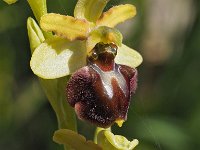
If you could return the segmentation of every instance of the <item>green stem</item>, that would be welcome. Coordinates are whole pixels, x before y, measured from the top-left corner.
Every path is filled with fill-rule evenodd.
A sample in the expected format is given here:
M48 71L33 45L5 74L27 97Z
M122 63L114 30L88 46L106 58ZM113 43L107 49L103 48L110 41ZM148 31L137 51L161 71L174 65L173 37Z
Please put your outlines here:
M63 78L48 80L40 78L39 79L39 80L48 99L50 103L56 114L57 119L58 123L58 128L61 129L69 129L74 131L77 132L77 128L76 119L75 113L72 107L70 107L68 103L67 103L65 91L66 85L69 78L68 76ZM28 2L39 24L40 20L41 16L42 16L47 13L47 11L46 0L28 0ZM50 33L43 32L45 39L51 38L53 35ZM65 145L64 148L65 150L69 150L72 148L70 148ZM35 49L32 49L32 53L34 50ZM38 45L41 43L37 43Z
M67 101L67 100L65 92L66 85L68 81L68 78L66 77L58 79L57 78L58 82L58 88L59 88L58 90L59 94L60 98L59 96L59 101L58 101L60 109L60 113L57 114L58 123L59 127L59 129L69 129L77 132L77 128L76 119L75 113L72 107L70 107ZM71 148L66 145L64 145L64 150L71 150Z
M58 115L57 115L59 127L61 129L66 128L72 130L76 132L77 131L76 118L75 112L73 108L68 104L67 100L66 91L66 87L69 77L65 77L57 79L58 81L58 91L57 91L59 95L58 102L58 106L60 109Z
M40 77L40 82L50 103L54 110L56 114L58 122L58 128L61 129L69 129L74 131L77 132L77 128L76 119L75 113L72 107L69 106L66 99L65 88L69 77L65 77L57 79L49 80L41 79ZM70 150L70 148L65 145L65 147L64 145L65 150Z

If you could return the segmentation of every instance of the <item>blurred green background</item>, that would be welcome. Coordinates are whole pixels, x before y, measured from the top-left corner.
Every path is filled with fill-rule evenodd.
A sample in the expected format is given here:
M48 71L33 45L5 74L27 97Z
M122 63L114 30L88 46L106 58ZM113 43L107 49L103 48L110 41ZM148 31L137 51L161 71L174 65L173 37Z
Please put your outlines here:
M141 142L135 150L196 150L200 149L200 45L200 0L111 0L106 9L114 5L128 3L136 5L137 9L137 16L133 19L126 22L118 27L124 36L124 43L137 50L143 55L144 61L142 65L138 68L139 72L139 79L137 92L134 96L129 110L128 119L122 128L113 125L113 133L126 136L129 140L136 138ZM30 71L29 62L31 57L26 27L26 18L33 15L26 0L19 0L16 4L8 5L4 2L0 0L0 150L59 150L63 148L52 141L52 136L57 127L57 121L55 115L42 90L35 75ZM55 12L65 14L72 15L76 0L47 0L49 12ZM78 121L79 132L88 138L92 140L94 131L94 126Z

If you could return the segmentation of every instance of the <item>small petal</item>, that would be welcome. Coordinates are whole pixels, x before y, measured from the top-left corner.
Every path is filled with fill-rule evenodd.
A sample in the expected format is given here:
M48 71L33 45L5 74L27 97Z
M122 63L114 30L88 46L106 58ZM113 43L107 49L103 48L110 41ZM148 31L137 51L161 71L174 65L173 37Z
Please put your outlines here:
M41 17L45 14L47 13L47 11L46 0L28 0L28 2L33 12L35 17L36 17L37 21L39 22Z
M102 150L101 147L91 141L86 141L85 137L81 135L76 133L76 132L66 129L61 129L57 131L54 134L53 139L56 143L63 144L70 146L70 148L74 149L75 150L81 149L82 150Z
M86 53L85 46L84 42L78 41L70 42L66 40L62 39L52 39L46 41L36 48L32 56L30 63L31 68L34 73L40 77L46 79L53 79L61 77L68 75L72 73L86 64Z
M12 4L18 1L16 0L2 0L4 1L8 4Z
M100 17L104 8L108 2L110 0L79 0L76 5L74 12L74 15L76 18L85 19L91 22L94 22L94 24L99 17Z
M105 130L101 130L103 131L100 131L97 137L97 142L101 147L102 145L103 150L133 150L138 144L139 143L137 139L135 139L132 141L131 142L127 140L124 136L118 135L114 135L111 131Z
M89 52L94 48L96 44L101 42L105 44L114 43L118 46L121 46L122 41L122 37L123 38L121 34L117 29L111 28L105 26L101 26L97 28L90 32L89 36L87 40L86 47L87 45L87 52Z
M32 54L35 49L36 48L42 43L45 39L41 30L35 21L30 16L27 21L27 23L28 35L30 44L31 52Z
M115 57L115 62L118 64L126 65L130 67L135 68L141 64L143 60L142 56L136 51L123 44L122 45L122 46L118 48L118 52L116 58Z
M102 15L97 21L97 25L102 26L104 26L113 27L122 22L124 22L124 21L133 17L136 15L136 10L135 6L128 4L124 4L126 5L121 5L113 7L106 12L102 14Z
M42 17L40 22L41 28L45 31L52 31L57 35L61 37L67 38L68 39L72 41L77 39L81 39L82 40L86 39L88 30L89 30L89 24L88 22L84 20L76 19L74 17L61 15L59 14L49 13L51 14L47 14L43 16Z

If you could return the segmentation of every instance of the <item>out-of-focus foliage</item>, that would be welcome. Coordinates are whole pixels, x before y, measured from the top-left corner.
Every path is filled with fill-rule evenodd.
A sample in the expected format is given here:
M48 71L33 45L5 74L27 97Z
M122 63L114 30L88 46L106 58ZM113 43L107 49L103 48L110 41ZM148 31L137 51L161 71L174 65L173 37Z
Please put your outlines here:
M140 150L195 150L200 149L200 133L199 129L200 125L200 79L199 81L200 72L200 0L169 0L165 1L157 0L129 0L125 1L115 0L111 0L106 8L107 10L114 4L130 3L136 5L137 9L137 13L136 18L118 26L124 37L124 43L129 46L140 51L143 54L144 60L143 64L139 67L139 75L138 88L132 102L129 110L128 119L120 129L115 125L112 132L125 136L130 140L136 138L141 142L135 149ZM26 25L26 21L29 16L33 16L27 2L28 1L20 0L12 5L7 5L4 1L0 1L0 104L0 149L7 150L23 150L27 149L32 150L52 150L61 149L62 147L54 143L51 138L54 132L57 128L57 123L55 115L52 109L48 103L39 84L29 67L30 55L31 57L29 46ZM72 15L76 1L64 0L58 0L55 4L55 0L47 0L48 6L51 12ZM94 128L86 123L79 123L79 132L92 141Z

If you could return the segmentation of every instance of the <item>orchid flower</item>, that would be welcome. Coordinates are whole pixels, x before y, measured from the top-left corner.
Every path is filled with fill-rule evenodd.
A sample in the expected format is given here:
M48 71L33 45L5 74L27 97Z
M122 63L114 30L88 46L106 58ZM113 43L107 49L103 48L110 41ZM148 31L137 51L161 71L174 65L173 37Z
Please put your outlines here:
M103 13L102 12L108 0L79 0L74 11L74 17L51 13L41 16L40 25L43 30L47 32L52 32L55 34L54 38L48 39L38 46L33 53L30 64L34 73L40 77L46 79L54 79L69 75L73 73L74 74L68 84L67 89L68 102L75 110L79 118L93 123L101 127L108 127L115 122L120 126L126 119L130 101L131 94L134 93L137 85L137 70L135 68L142 62L142 58L140 54L134 50L122 44L122 35L114 26L122 22L135 16L136 12L135 6L128 4L116 6ZM77 71L79 69L89 64L88 62L95 64L97 63L96 72L91 74L92 70L87 67ZM102 61L96 60L92 60L94 55L98 55L98 52L101 56ZM105 51L116 51L110 55L114 55L114 57L102 54ZM108 99L105 103L100 99ZM102 86L103 88L97 85L94 87L94 83ZM105 61L103 60L110 60L109 63ZM114 82L112 77L114 77L116 81ZM82 82L79 80L86 80ZM99 107L95 108L97 104Z
M76 113L80 119L88 121L100 127L106 128L111 126L115 121L120 127L127 118L127 114L130 102L131 96L135 91L137 86L137 72L136 67L140 65L142 61L141 55L136 51L121 43L124 36L114 27L118 24L136 15L136 8L130 4L115 6L103 13L103 10L109 0L78 0L77 4L74 11L74 17L51 13L46 13L46 0L28 0L36 18L40 24L40 27L37 24L32 18L29 18L27 24L30 43L32 55L30 65L33 72L38 76L51 103L57 115L58 121L61 116L61 124L69 124L65 126L69 129L76 130L70 126L70 119L73 120L70 115L71 111L68 106L64 107L65 114L62 105L66 105L63 103L63 88L66 84L67 103L74 107ZM123 136L115 136L110 132L102 132L98 139L98 143L105 149L106 138L115 149L133 149L138 142L136 140L132 143L128 142ZM82 137L79 139L76 133L69 130L59 130L55 133L54 140L61 144L69 145L73 148L77 146L72 140L66 138L70 135L80 140L80 145L89 144ZM62 77L71 76L69 80L65 83ZM128 144L125 146L119 146L124 143ZM69 120L64 120L66 115ZM61 92L58 91L61 85ZM109 140L114 137L113 141ZM55 79L53 80L45 80L47 79ZM60 105L62 108L58 109ZM42 27L43 31L39 28Z

